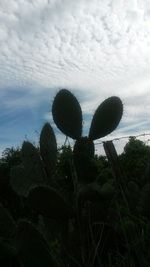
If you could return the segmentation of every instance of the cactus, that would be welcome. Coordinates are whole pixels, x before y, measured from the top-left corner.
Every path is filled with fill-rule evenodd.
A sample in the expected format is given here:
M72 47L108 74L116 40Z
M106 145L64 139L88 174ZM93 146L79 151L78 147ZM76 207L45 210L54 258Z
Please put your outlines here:
M55 172L57 160L57 145L55 136L52 127L47 123L43 126L40 136L40 153L30 142L24 142L22 148L22 154L23 164L12 169L11 174L11 184L15 191L21 195L26 196L27 205L31 212L34 212L36 218L42 217L43 234L48 236L45 239L36 227L31 223L25 220L19 222L17 229L17 236L16 241L18 254L20 261L23 266L54 266L55 264L49 251L46 240L51 242L52 234L49 234L52 230L55 235L55 225L59 224L59 229L56 235L60 243L60 253L64 262L64 266L90 266L91 257L96 257L95 254L97 244L92 244L99 239L99 233L93 230L96 224L102 230L102 224L108 221L109 210L114 192L114 187L109 183L104 183L100 186L96 181L98 170L94 160L94 140L108 134L116 128L122 116L123 108L121 100L116 97L107 98L97 109L93 117L88 137L82 137L82 113L80 105L75 96L66 89L61 89L55 97L52 107L52 112L54 121L59 129L66 135L76 140L73 151L73 161L69 161L71 173L70 177L58 177ZM73 246L69 234L73 234L77 233L81 235L74 238L78 245L77 249L73 247L70 251L70 245ZM68 194L63 190L63 186L68 188L68 179L73 179L73 186ZM106 237L101 232L103 239ZM62 179L64 183L62 186ZM77 259L73 258L77 256Z
M54 219L58 219L67 220L68 217L71 216L71 210L69 207L69 206L61 195L54 189L50 187L46 186L39 186L30 190L28 197L28 202L30 206L31 207L40 214L48 218Z
M26 141L25 140L22 146L22 156L23 164L26 170L28 171L29 175L34 175L34 179L38 182L42 182L47 179L46 178L46 177L42 162L40 156L40 155L35 147L30 142Z
M54 102L53 100L52 112L54 121L59 129L66 135L72 138L73 139L79 139L81 135L82 129L82 113L81 108L77 100L73 94L67 90L65 89L61 89L55 97Z
M101 103L95 112L94 116L93 117L89 133L89 138L93 140L95 140L105 136L112 132L118 125L122 117L123 111L123 105L120 99L121 98L115 97L117 96L112 96Z
M21 220L18 224L16 241L16 245L19 259L21 264L23 264L20 266L29 267L34 267L32 266L40 267L42 266L46 267L53 266L51 267L56 267L57 265L54 261L49 251L48 246L43 236L37 229L33 224L25 220Z
M94 158L94 154L95 150L93 141L87 137L83 137L81 138L75 142L74 149L74 156L75 154L76 158L80 158L82 161L82 158Z
M69 136L72 138L77 140L81 137L82 129L82 113L81 108L75 96L65 89L61 89L57 94L54 100L52 108L52 113L54 121L58 127L64 134ZM118 125L121 119L123 112L123 105L119 97L112 96L101 103L95 112L92 121L89 133L89 140L95 140L99 138L103 137L112 132Z
M22 156L23 164L12 168L10 177L11 175L10 183L13 189L18 195L27 196L29 191L33 186L43 184L47 184L48 182L44 168L39 154L37 150L31 143L27 141L23 143L22 148Z
M94 167L92 163L92 159L94 155L94 145L93 141L97 139L105 136L113 131L118 125L121 119L123 112L123 106L121 101L119 97L114 96L107 99L98 107L93 117L88 137L81 137L82 129L82 113L81 108L75 96L71 94L68 90L62 88L55 97L52 108L52 113L54 121L59 129L65 134L76 140L73 151L74 155L74 161L77 173L78 179L81 183L87 181L87 183L93 182L96 178L96 169L94 172Z
M94 182L95 178L97 175L97 169L95 164L94 163L94 144L92 140L91 140L87 137L83 137L78 140L75 143L73 151L73 157L76 170L78 179L81 183L89 183Z
M16 233L16 224L15 222L9 213L7 209L5 209L0 203L0 260L12 259L13 258L16 256L16 251L14 242L14 238Z
M30 177L27 175L26 168L25 170L24 166L16 166L11 169L10 177L10 184L12 188L18 195L23 196L27 196L29 190L32 186L33 184L31 179L27 179Z
M46 123L42 129L40 136L40 154L43 160L46 171L49 178L51 177L55 170L55 168L57 160L57 145L55 135L51 126L49 123Z
M14 237L16 230L16 224L15 222L7 210L8 209L5 209L0 203L0 238L8 239L8 240Z

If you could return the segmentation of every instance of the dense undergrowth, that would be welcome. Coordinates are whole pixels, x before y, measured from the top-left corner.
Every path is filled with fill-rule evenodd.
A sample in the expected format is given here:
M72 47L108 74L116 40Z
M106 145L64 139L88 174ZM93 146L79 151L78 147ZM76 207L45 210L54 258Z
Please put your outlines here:
M123 113L123 106L121 100L117 97L111 97L105 100L97 109L93 117L88 137L82 137L82 113L80 105L74 95L67 90L63 89L58 92L53 102L52 113L54 121L59 129L67 136L75 140L74 149L67 145L58 150L56 138L51 126L48 122L42 128L38 148L28 141L23 142L22 149L5 149L0 162L0 266L47 267L54 266L67 267L150 267L150 184L150 147L132 137L125 147L123 153L112 160L103 156L94 155L94 140L101 138L112 132L118 125ZM113 154L108 147L108 154Z

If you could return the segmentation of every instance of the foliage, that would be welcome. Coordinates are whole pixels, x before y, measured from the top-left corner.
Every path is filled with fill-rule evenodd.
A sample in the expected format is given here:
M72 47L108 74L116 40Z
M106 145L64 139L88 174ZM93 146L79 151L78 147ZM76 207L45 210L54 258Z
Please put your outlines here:
M127 177L133 180L139 184L139 186L144 185L150 178L150 176L146 175L146 169L148 173L148 167L150 164L150 147L144 144L145 143L133 137L132 136L129 140L129 141L124 148L124 151L120 157L120 160Z
M2 157L0 161L0 164L5 163L7 163L9 168L10 168L17 165L21 163L21 150L18 146L17 148L12 147L10 148L6 148L2 153Z

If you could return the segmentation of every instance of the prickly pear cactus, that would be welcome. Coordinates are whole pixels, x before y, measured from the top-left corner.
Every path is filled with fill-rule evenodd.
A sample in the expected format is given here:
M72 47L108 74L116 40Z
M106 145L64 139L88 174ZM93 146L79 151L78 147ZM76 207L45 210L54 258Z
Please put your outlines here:
M29 191L33 186L43 184L47 184L48 180L45 172L43 164L39 154L36 148L29 142L25 141L22 146L22 158L23 164L19 166L12 168L11 172L11 176L10 183L14 191L19 195L27 196L27 195Z
M94 145L93 141L97 139L105 136L113 131L118 125L121 119L123 112L123 105L119 97L114 96L107 99L98 107L93 117L88 137L81 137L82 129L82 112L79 103L73 94L65 89L61 89L57 94L54 100L52 108L52 113L54 121L60 130L66 135L76 140L74 148L74 163L77 171L78 181L85 183L85 181L89 183L93 182L96 178L96 169L92 162L92 159L94 155Z
M105 136L115 130L115 129L118 125L122 117L123 111L123 105L120 99L121 98L115 97L117 96L113 96L102 102L102 103L97 109L93 117L90 129L89 136L90 139L95 140Z
M16 232L16 224L15 222L9 213L7 209L5 209L0 203L0 260L6 260L10 258L11 259L16 256L16 251L14 243L14 239Z
M40 154L43 160L45 169L47 174L48 178L51 178L52 174L54 174L55 169L57 161L57 145L55 135L53 130L50 124L48 123L46 123L43 127L40 136Z
M0 203L0 238L9 239L13 238L14 234L15 236L16 228L16 224L12 217L7 210L8 209L5 209Z
M27 205L34 214L42 217L43 225L50 224L43 230L44 236L47 231L52 231L54 224L60 224L60 227L56 235L60 243L60 254L65 266L94 266L95 261L90 262L92 258L96 259L95 253L97 244L92 244L99 239L99 231L94 230L95 225L98 225L101 232L103 224L107 221L109 210L115 189L111 184L106 182L99 186L96 180L98 170L94 160L94 140L103 137L113 131L118 125L123 113L123 106L121 100L116 97L112 97L105 100L97 109L94 115L89 132L89 136L82 138L82 113L80 105L78 101L72 93L65 89L61 89L55 97L52 107L52 112L54 121L59 129L66 135L76 140L73 151L73 161L71 158L70 163L72 174L69 178L72 179L73 190L70 190L69 194L65 194L61 187L60 179L55 175L55 171L57 160L57 145L55 136L52 127L47 122L43 128L40 135L40 152L29 142L24 142L22 148L22 165L14 168L11 173L11 184L13 188L18 194L26 197ZM41 228L35 226L27 220L23 220L18 223L16 241L17 251L21 265L27 267L34 266L38 267L45 266L45 267L57 265L52 258L47 241L51 243L51 234L45 240L39 229ZM72 247L72 240L70 240L70 232L73 236L78 248ZM105 239L105 234L101 233L103 239Z
M82 112L79 103L75 97L72 93L65 89L63 89L59 91L55 97L52 108L52 112L54 121L59 129L66 135L72 138L73 139L79 139L81 135L82 131Z
M72 216L71 213L72 213L71 209L68 204L60 194L54 189L50 187L46 186L39 186L30 190L28 197L28 203L30 206L31 207L40 214L48 218L62 220L68 220L66 219Z
M58 266L54 261L52 257L48 248L48 246L43 236L38 230L32 223L25 220L21 220L18 224L17 231L16 243L18 255L20 262L22 265L20 266L29 267L34 267L32 266L40 267L42 266L47 267L51 266L54 267Z
M95 178L97 175L97 171L96 166L94 162L94 144L92 140L91 140L87 137L81 137L80 139L76 141L74 146L73 153L73 157L76 170L78 178L78 182L79 181L85 184L88 183L94 182Z

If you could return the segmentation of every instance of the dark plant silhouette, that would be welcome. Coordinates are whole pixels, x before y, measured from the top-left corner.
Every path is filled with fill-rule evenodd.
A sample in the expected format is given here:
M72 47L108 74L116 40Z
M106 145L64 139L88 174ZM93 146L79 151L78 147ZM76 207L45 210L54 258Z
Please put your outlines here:
M147 203L149 199L149 185L142 189L142 192L139 197L139 189L135 182L129 179L128 184L128 192L131 197L131 203L134 203L133 211L137 205L141 213L141 217L132 216L128 209L124 206L117 188L115 179L107 179L109 172L105 174L106 178L99 174L99 167L95 160L94 153L94 140L101 138L112 132L118 125L123 113L123 106L121 101L118 97L114 96L107 99L97 108L93 117L88 137L82 137L82 112L79 103L73 94L66 89L62 89L56 95L53 102L52 109L53 119L57 126L65 135L70 137L76 141L72 152L68 148L68 158L63 157L63 163L60 165L60 154L58 158L57 142L52 128L50 124L46 123L42 129L40 136L40 149L35 148L30 142L26 141L23 143L21 151L21 163L11 169L11 174L10 182L11 186L18 196L24 199L24 206L28 211L28 216L15 220L3 205L0 206L0 259L3 264L6 260L6 258L15 259L17 263L24 267L40 266L65 267L98 267L115 266L113 267L131 266L148 267L147 259L148 257L145 251L144 245L150 243L144 243L143 238L150 233L149 229L144 221L148 219L149 209Z

